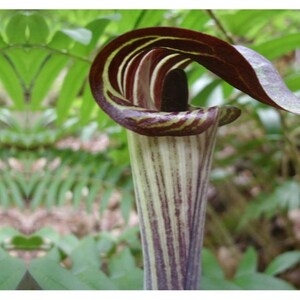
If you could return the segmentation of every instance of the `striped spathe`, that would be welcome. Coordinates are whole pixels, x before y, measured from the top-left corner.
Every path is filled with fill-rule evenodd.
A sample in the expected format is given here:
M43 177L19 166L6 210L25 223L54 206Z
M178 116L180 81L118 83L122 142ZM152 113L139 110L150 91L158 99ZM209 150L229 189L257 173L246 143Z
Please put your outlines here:
M131 162L137 205L141 229L144 257L145 281L145 289L198 289L200 277L200 254L203 238L208 180L211 166L211 161L216 135L217 123L200 135L180 137L147 137L128 131L128 137Z

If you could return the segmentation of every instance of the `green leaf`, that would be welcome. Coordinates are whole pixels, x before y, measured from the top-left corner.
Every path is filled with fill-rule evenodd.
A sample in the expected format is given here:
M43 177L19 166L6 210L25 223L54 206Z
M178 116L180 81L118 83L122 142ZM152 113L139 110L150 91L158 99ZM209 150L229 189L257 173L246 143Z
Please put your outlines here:
M136 28L140 28L154 26L158 26L161 22L162 19L164 19L164 16L166 12L166 10L161 10L155 9L157 10L143 10L140 15L136 22L135 27Z
M116 166L108 171L106 175L106 182L110 183L112 185L116 185L118 181L121 177L124 171L124 169L128 167L128 166L127 162L125 165Z
M272 60L278 58L283 55L287 53L300 47L300 33L292 33L294 34L284 35L265 42L261 44L253 46L252 48L256 51L265 56L269 59Z
M88 269L99 269L100 267L100 255L97 248L97 244L94 238L90 236L88 236L81 240L78 245L74 249L71 254L70 257L72 261L72 272L75 274L80 273L87 270Z
M66 235L58 242L57 246L67 255L70 256L76 247L78 246L79 242L78 238L75 236L71 234L67 235Z
M102 214L105 210L107 207L112 194L113 194L114 190L114 188L109 188L105 190L101 198L100 207L100 213Z
M47 208L50 208L55 205L59 188L60 185L62 181L62 177L64 173L65 169L63 165L61 165L57 170L56 168L55 177L49 184L46 201L45 202Z
M47 172L43 177L41 181L39 182L35 188L34 193L31 200L30 205L33 209L35 209L40 205L42 204L46 197L47 191L50 183L53 178L52 179L52 174L49 172Z
M143 272L142 270L138 268L133 268L135 269L131 269L128 273L120 275L117 277L110 278L118 288L118 289L123 290L142 290L143 288Z
M108 266L111 280L116 284L119 289L126 290L138 290L143 288L143 271L135 266L135 262L133 257L128 248L125 248L124 250L110 260Z
M34 83L34 86L32 90L31 101L30 105L32 110L35 110L39 108L42 102L47 94L55 79L57 79L58 75L66 65L69 59L68 57L61 55L52 55L47 61L47 62L41 71Z
M3 38L0 34L0 49L1 49L7 46L7 45L3 39Z
M107 161L105 161L100 165L102 166L98 166L97 171L94 176L94 178L100 181L104 179L108 172L111 166L111 162Z
M42 240L53 242L51 243L57 244L59 242L60 238L60 236L58 232L52 228L50 227L44 227L39 230L35 232L35 235L39 236L44 239Z
M106 254L113 249L116 243L115 238L108 232L101 232L99 235L99 239L97 242L97 248L100 254Z
M67 50L74 44L74 40L72 39L61 31L56 31L51 40L48 44L48 46L52 49L56 49L60 51Z
M28 15L27 24L29 31L29 35L28 42L34 44L42 44L46 43L49 33L49 29L47 24L44 18L38 13L32 13Z
M271 19L275 16L280 16L278 15L285 11L271 10L238 10L234 11L230 11L227 13L219 16L221 20L226 26L229 32L234 35L238 35L244 37L254 38L257 37L257 33L267 24L269 23ZM216 11L217 14L220 11Z
M87 54L88 54L95 49L99 40L102 36L107 26L110 24L111 20L106 18L100 18L95 20L94 20L87 24L86 28L92 32L92 37L89 43L86 47Z
M126 248L116 255L117 256L112 257L108 264L109 272L110 273L110 277L119 277L117 276L123 275L130 272L136 267L135 263L134 258L128 248Z
M285 83L286 83L288 88L295 92L300 90L300 73L294 73L289 76L285 78Z
M0 63L1 67L0 72L0 80L5 88L6 91L11 98L16 108L22 110L24 106L24 102L23 91L20 81L13 67L8 61L8 60L3 57L3 55L0 55Z
M141 244L139 236L140 234L140 230L138 226L137 226L126 229L120 236L119 235L117 242L120 243L124 243L125 241L126 245L128 245L130 249L140 251L141 249Z
M10 177L8 173L4 173L3 176L5 182L6 182L8 189L9 187L10 196L14 204L18 206L20 208L24 208L24 205L23 196L17 183L17 182L14 181L12 177Z
M15 236L20 234L15 228L11 227L4 227L0 229L0 243L2 243L9 239L9 240Z
M14 178L19 187L20 191L20 192L24 198L24 195L26 198L28 194L27 185L27 181L24 175L24 174L17 172L14 176Z
M99 40L103 34L107 26L110 22L112 20L110 20L106 18L101 18L94 20L88 24L87 23L86 29L90 31L93 34L89 43L85 45L81 43L77 42L75 44L70 51L72 53L77 55L86 56L90 54L96 47Z
M240 287L233 283L227 280L219 278L213 278L205 276L204 275L201 279L200 289L203 290L239 290L240 288Z
M96 104L93 97L91 92L90 87L88 84L86 84L84 89L81 107L80 112L80 121L82 125L86 125L89 122L91 114L93 110L96 106Z
M5 210L6 209L8 208L10 204L9 200L8 193L6 186L1 180L0 182L0 198L1 208L2 206Z
M28 191L33 191L35 186L37 185L41 178L41 176L39 172L36 172L29 177L31 178L27 178L27 187ZM30 163L32 162L31 160Z
M7 258L1 259L0 262L0 290L13 290L17 287L24 275L26 271L26 267L25 262L18 258L8 257Z
M15 44L21 44L27 42L34 44L45 43L49 34L49 30L47 24L45 20L39 13L33 12L21 12L13 16L8 23L6 29L6 34L10 43Z
M14 67L15 72L17 72L24 81L25 82L27 83L27 79L28 67L28 57L30 53L24 49L20 48L11 48L13 49L9 49L9 51L6 51L6 57L10 60Z
M41 247L44 243L43 239L39 236L36 235L28 237L26 236L19 235L12 238L11 243L16 249L32 250L37 249Z
M274 193L270 198L278 204L278 207L290 210L292 210L296 209L300 207L300 185L299 181L295 180L288 180L281 185L277 187Z
M48 258L44 257L43 258L32 260L29 266L29 271L31 275L38 284L45 290L87 290L90 288L78 278L69 271L60 266L57 262Z
M128 222L130 214L132 208L133 200L133 196L131 194L127 193L123 193L120 205L121 212L124 219L126 223Z
M300 262L300 251L291 251L282 254L278 256L270 263L265 271L266 274L271 275L276 275L282 273L287 270L293 267Z
M183 28L191 29L195 30L202 31L207 23L210 19L208 15L208 14L203 11L188 10L184 16L183 17L180 23L180 27Z
M57 101L57 111L58 123L61 124L68 115L69 110L73 102L80 91L83 85L84 80L86 80L88 74L89 66L87 63L80 61L75 61L73 65L69 68L68 73L65 78Z
M249 247L243 257L240 263L236 273L236 277L238 277L242 275L255 273L256 271L258 262L257 261L257 255L255 250L253 247Z
M92 32L89 30L85 28L77 28L75 29L62 29L61 32L62 32L67 36L80 43L84 45L88 45L90 42L92 38Z
M285 281L265 274L257 273L250 273L239 276L235 279L234 283L239 286L243 289L250 290L294 290L295 288L290 284Z
M64 204L66 199L66 196L67 192L71 190L72 186L73 186L76 179L76 174L75 172L71 172L68 176L62 183L61 187L60 187L57 200L57 204L60 206Z
M53 247L49 252L48 250L46 257L58 263L62 262L61 261L64 257L57 247Z
M79 272L81 273L76 274L77 279L78 278L84 283L91 289L96 290L117 290L117 287L114 282L105 275L102 271L91 268L92 269L87 268L86 270Z
M224 81L224 82L221 83L223 94L224 99L228 99L233 92L234 91L234 87L229 84L228 83Z
M202 250L202 272L204 276L211 278L215 278L224 279L224 272L220 266L216 258L208 249L204 248Z
M88 212L92 212L93 204L96 198L102 187L101 188L101 184L94 183L88 190L88 194L85 200L86 204L86 208Z
M81 201L84 197L83 192L84 189L87 189L88 184L91 177L91 170L90 166L88 166L84 168L80 175L81 179L80 182L78 182L74 188L73 193L73 204L75 208L79 209L80 207Z
M8 258L9 256L9 254L4 250L2 250L4 249L0 247L0 261Z
M27 20L27 16L22 13L18 13L13 16L10 19L6 27L6 35L10 44L18 44L25 43L27 39L26 36Z
M117 22L116 23L118 27L119 28L115 31L121 33L126 32L130 30L134 29L136 23L142 11L140 10L123 10L121 14L121 19Z

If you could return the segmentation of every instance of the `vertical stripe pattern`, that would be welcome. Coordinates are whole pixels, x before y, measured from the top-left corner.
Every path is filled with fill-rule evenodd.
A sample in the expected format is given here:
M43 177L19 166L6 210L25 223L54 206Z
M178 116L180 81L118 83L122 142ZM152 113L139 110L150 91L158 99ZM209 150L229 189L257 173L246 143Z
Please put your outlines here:
M211 165L211 160L216 136L217 122L199 136L173 137L147 137L128 131L128 136L131 161L138 211L140 219L141 231L144 255L145 289L163 289L168 290L195 289L199 288L200 272L200 255L204 230L204 224L208 181Z

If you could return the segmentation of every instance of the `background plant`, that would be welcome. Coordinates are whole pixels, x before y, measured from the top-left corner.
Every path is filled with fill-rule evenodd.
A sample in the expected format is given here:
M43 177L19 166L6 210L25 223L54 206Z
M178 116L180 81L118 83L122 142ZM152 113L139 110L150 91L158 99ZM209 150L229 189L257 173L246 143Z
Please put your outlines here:
M87 76L92 59L101 47L115 36L136 28L160 25L176 26L205 32L226 40L252 48L273 61L290 89L299 94L300 87L299 56L299 12L274 10L250 11L182 11L166 10L144 11L138 10L46 11L0 11L0 145L0 218L0 289L26 288L61 289L141 289L141 252L134 205L128 155L124 131L96 107L87 83ZM231 104L239 106L244 113L235 125L220 129L215 155L210 192L203 261L203 289L272 289L299 288L300 212L299 118L276 111L250 99L200 67L192 66L188 71L191 102L198 105ZM64 222L59 229L52 224L63 211L63 220L77 214L95 222L88 226ZM108 227L104 224L114 213L116 219ZM58 287L52 278L62 278ZM99 218L95 220L95 211L99 212ZM43 218L38 219L38 214L43 214ZM25 261L29 267L27 272Z

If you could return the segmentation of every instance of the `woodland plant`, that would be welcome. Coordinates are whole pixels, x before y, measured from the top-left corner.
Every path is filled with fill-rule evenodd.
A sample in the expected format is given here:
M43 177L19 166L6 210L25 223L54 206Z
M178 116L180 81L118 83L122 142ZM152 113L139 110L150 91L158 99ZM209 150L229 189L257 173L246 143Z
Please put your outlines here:
M300 100L288 90L278 73L267 59L256 52L243 46L235 46L209 35L180 28L155 27L136 30L123 34L105 46L94 60L90 74L91 89L98 104L109 116L128 130L128 137L137 206L139 216L144 257L145 289L198 289L201 271L201 252L204 229L208 182L217 128L233 121L239 117L241 110L232 106L215 106L207 108L198 108L188 105L188 96L187 79L184 70L191 62L197 62L236 88L263 103L287 111L300 114Z

